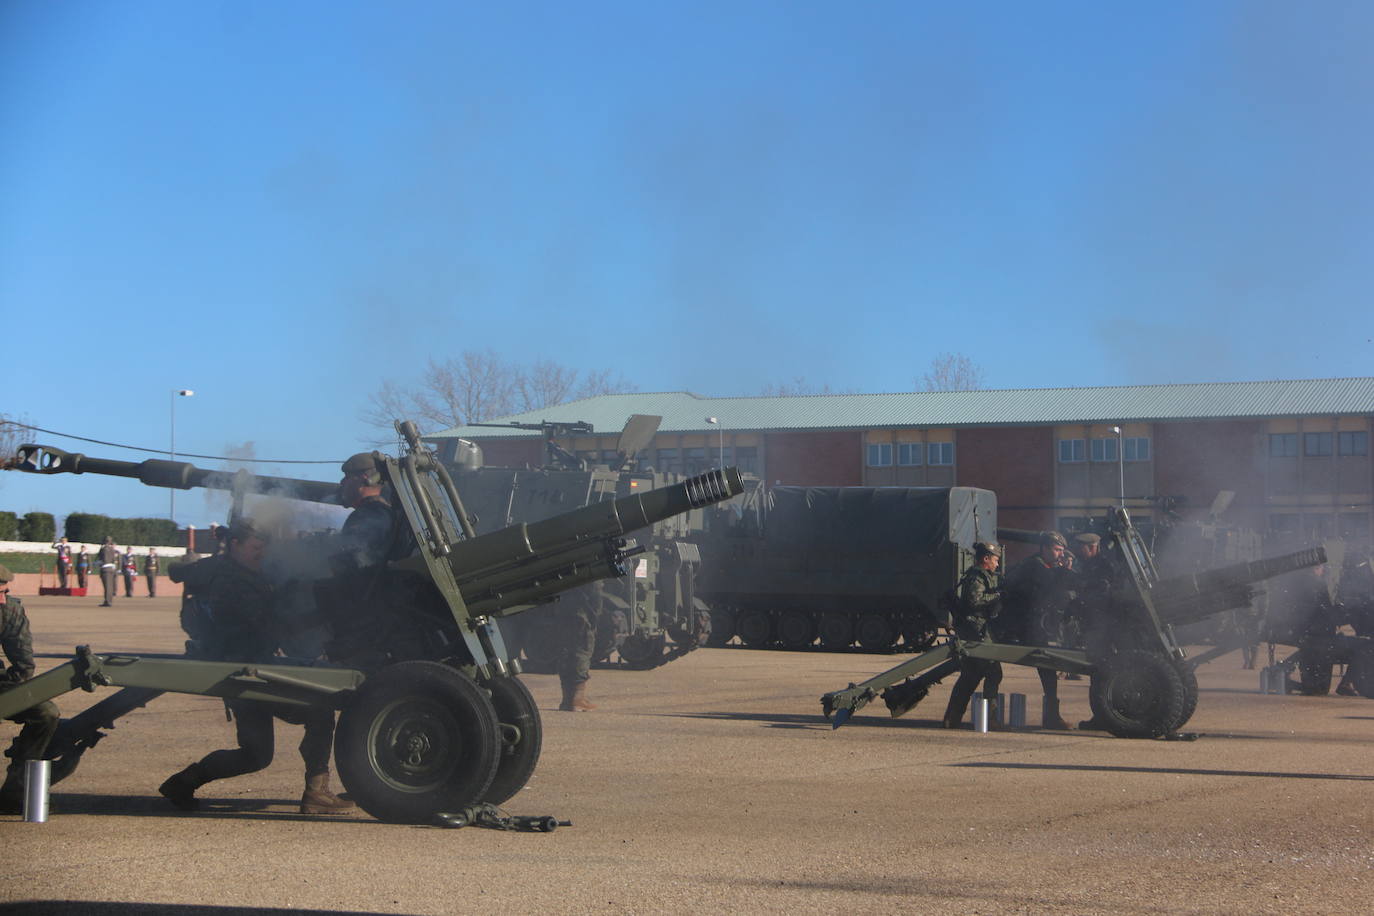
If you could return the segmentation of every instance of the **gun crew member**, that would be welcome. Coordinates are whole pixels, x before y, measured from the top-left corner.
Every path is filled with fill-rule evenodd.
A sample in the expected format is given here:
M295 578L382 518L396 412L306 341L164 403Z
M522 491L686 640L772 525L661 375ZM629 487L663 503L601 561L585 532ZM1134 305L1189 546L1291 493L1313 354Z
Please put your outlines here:
M199 657L222 660L271 662L279 646L279 623L273 610L273 590L261 572L268 538L245 518L228 527L225 553L193 563L173 566L168 575L192 591L202 611L188 628L196 644ZM199 804L194 792L209 781L261 771L271 763L274 755L274 718L304 726L304 736L298 748L305 764L305 789L300 802L301 814L339 814L353 812L354 805L331 793L329 760L334 728L334 710L321 707L288 708L256 701L229 698L225 702L235 721L238 748L215 751L164 781L158 791L181 810L195 810Z
M49 700L22 711L9 719L23 726L6 753L10 760L3 784L0 788L0 814L21 814L23 803L24 777L24 761L41 759L59 724L59 709ZM9 663L8 670L0 663L0 692L32 677L35 670L31 631L21 600L9 594L9 584L13 577L8 568L0 564L0 647Z
M1017 564L1007 576L1007 612L1003 616L1007 639L1026 645L1047 646L1058 639L1059 622L1070 585L1071 570L1065 558L1068 543L1058 531L1045 531L1040 535L1038 552ZM1047 729L1067 730L1072 727L1060 716L1057 689L1057 674L1053 669L1037 668L1044 697L1042 724Z
M997 545L979 542L974 545L975 565L966 570L958 586L955 613L955 632L960 640L985 641L989 639L988 623L1000 613L1001 605L997 575L1000 557ZM995 707L1003 674L999 661L964 657L960 667L960 675L953 688L943 720L944 728L958 728L971 698L979 683L983 683L983 695L990 700L989 723L996 721Z

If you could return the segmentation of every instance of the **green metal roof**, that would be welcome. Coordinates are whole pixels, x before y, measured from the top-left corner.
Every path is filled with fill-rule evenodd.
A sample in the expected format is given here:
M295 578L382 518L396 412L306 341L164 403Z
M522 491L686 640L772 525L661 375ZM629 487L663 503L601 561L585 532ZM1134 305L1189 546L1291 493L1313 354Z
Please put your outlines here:
M662 415L661 432L713 432L718 428L705 420L716 416L726 430L815 430L1139 422L1374 414L1374 377L1080 388L1030 389L763 397L706 398L687 392L632 393L605 395L579 400L542 410L499 418L492 422L588 421L599 434L618 433L631 413ZM434 434L432 438L460 437L474 439L536 434L463 425Z

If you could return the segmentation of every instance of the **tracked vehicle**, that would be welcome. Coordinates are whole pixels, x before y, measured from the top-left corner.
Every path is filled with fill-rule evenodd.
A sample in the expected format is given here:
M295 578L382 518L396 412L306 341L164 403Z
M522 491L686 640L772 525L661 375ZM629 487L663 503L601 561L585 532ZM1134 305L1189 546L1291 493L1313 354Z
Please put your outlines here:
M1081 596L1082 647L1024 645L990 641L965 641L952 634L925 652L863 682L821 696L822 711L837 729L867 704L881 697L894 717L909 711L926 696L931 686L958 670L963 658L977 658L1090 676L1090 703L1095 721L1115 736L1137 738L1160 737L1178 730L1191 718L1198 700L1198 686L1192 665L1174 635L1174 627L1252 602L1256 582L1325 562L1324 549L1316 547L1265 560L1247 562L1190 575L1161 579L1150 553L1123 507L1110 511L1101 552L1110 574ZM1033 540L1040 533L998 529L1003 540Z
M81 645L72 660L0 694L0 718L77 689L124 688L62 724L48 751L56 780L70 774L116 719L167 692L256 700L285 706L322 705L339 710L334 759L343 784L362 809L380 820L419 823L478 803L500 804L525 785L537 765L543 740L539 713L495 622L553 599L560 593L592 581L623 576L635 552L623 535L741 492L737 470L712 471L672 486L594 504L540 521L477 534L451 477L408 422L396 425L406 445L400 458L376 455L394 504L393 551L366 602L347 602L327 580L315 584L321 613L337 626L356 628L363 613L372 635L366 653L330 659L340 667L272 664L97 652ZM130 477L149 485L176 488L207 487L231 490L237 510L251 492L330 503L337 489L333 484L211 471L180 462L153 460L136 463L93 458L37 444L19 448L17 469L35 473L91 473Z

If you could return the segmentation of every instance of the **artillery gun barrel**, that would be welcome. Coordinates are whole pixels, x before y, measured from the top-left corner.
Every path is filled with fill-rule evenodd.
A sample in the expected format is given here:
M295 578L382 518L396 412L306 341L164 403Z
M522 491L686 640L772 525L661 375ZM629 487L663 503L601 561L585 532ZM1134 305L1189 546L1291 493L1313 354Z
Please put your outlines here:
M338 504L338 485L329 482L251 474L244 470L234 472L201 468L189 463L158 459L133 462L92 457L44 445L26 444L18 448L15 469L29 473L52 474L65 473L116 476L136 479L149 486L184 490L198 487L279 496L321 503Z
M1012 541L1016 542L1038 544L1044 532L1037 530L1030 530L1000 527L996 529L996 537L1002 541Z
M524 603L570 587L569 580L589 581L624 572L616 568L626 556L623 543L615 545L615 539L688 510L704 507L744 492L737 468L710 471L675 485L594 504L536 523L522 523L454 544L449 557L457 584L478 613L486 600L498 604Z
M1159 580L1150 591L1163 623L1179 624L1199 620L1214 613L1247 604L1256 591L1252 586L1266 579L1325 563L1327 559L1324 548L1318 546L1271 558L1245 562L1196 573Z

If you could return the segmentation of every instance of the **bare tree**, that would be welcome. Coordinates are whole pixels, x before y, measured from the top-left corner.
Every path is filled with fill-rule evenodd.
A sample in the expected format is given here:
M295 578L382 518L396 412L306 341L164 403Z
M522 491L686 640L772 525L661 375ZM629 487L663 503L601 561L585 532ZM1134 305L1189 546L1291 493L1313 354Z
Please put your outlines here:
M968 356L961 354L943 353L933 358L929 371L918 381L918 387L925 391L964 391L981 389L983 382L983 372Z
M413 419L427 432L491 419L513 413L539 410L578 398L636 390L628 382L606 370L582 372L547 359L540 359L526 369L508 362L491 349L463 351L459 356L440 361L432 357L414 390L389 380L368 398L368 403L359 413L360 419L380 432L380 437L366 440L379 445L393 442L393 422L400 418Z
M31 430L27 424L7 414L0 413L0 468L7 468L15 461L18 446L32 439Z

